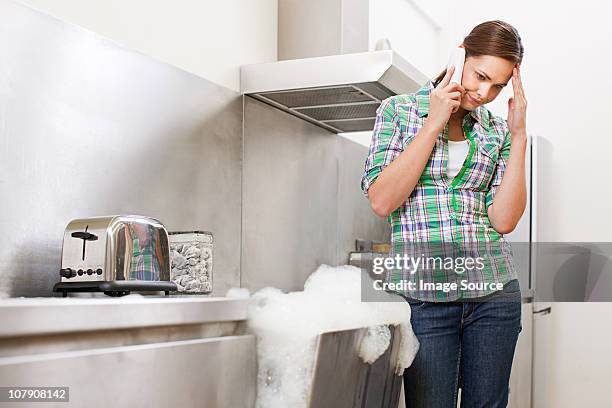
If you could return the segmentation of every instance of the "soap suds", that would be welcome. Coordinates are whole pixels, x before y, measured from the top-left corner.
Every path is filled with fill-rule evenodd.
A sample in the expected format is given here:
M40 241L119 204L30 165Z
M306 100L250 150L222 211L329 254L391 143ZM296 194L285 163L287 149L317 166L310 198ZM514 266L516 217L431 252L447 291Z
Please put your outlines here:
M250 297L250 292L249 290L245 288L241 288L233 287L228 290L225 297L241 299L245 299Z
M373 363L388 349L391 338L390 325L396 326L395 335L401 335L398 360L396 364L396 374L400 375L412 362L418 350L418 342L410 326L411 307L406 301L397 302L397 295L386 293L388 302L361 302L361 289L362 269L351 266L331 267L323 264L306 281L304 291L284 293L278 289L269 287L259 290L251 297L256 300L249 309L248 324L249 330L257 336L258 370L258 385L257 408L307 407L315 359L317 336L326 332L364 328L369 329L361 345L359 355L367 363Z
M369 364L373 363L386 351L390 344L391 338L391 332L388 325L377 326L369 327L365 336L361 343L359 353L360 358L365 362Z

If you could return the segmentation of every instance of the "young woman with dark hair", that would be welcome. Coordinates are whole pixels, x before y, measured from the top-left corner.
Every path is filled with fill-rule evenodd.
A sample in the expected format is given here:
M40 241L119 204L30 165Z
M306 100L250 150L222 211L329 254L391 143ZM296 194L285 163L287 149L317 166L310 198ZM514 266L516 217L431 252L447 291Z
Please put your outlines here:
M421 344L413 364L403 373L407 408L449 408L457 406L458 388L461 388L461 407L503 407L507 404L509 379L515 347L521 328L521 294L511 251L504 250L504 235L514 230L526 207L525 156L527 143L526 124L527 103L521 81L520 68L524 51L518 31L508 23L496 20L477 25L462 42L466 55L461 84L449 82L454 69L443 71L413 94L399 95L384 100L378 110L373 136L362 179L362 188L368 197L374 212L391 223L391 244L437 243L497 245L498 250L482 270L469 270L463 275L474 286L441 291L401 293L411 305L413 330ZM509 100L507 120L493 114L483 106L494 100L511 80L514 94ZM457 270L435 277L437 283L457 282Z

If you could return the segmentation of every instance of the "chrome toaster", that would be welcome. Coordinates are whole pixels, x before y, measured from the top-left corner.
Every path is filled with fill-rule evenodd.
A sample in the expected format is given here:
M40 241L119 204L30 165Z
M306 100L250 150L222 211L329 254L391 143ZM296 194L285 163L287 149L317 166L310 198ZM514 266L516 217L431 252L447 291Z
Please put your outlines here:
M170 281L170 266L168 233L160 221L149 217L133 215L118 215L116 216L96 217L72 220L67 226L64 232L60 273L61 281L56 284L53 290L67 296L67 292L102 292L111 296L120 296L135 291L163 291L167 294L178 289L176 284Z

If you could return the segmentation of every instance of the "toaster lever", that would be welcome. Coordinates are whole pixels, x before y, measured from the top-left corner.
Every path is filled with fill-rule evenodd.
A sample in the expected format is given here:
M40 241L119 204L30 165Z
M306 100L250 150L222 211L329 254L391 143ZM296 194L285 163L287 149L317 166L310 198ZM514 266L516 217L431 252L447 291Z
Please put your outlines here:
M94 241L98 239L98 236L89 232L87 232L88 226L87 226L84 231L77 231L72 233L71 236L75 238L81 239L83 240L82 257L83 262L85 259L86 241Z
M81 239L89 241L94 241L98 239L98 236L89 232L85 231L76 231L78 232L73 232L71 235L72 237Z

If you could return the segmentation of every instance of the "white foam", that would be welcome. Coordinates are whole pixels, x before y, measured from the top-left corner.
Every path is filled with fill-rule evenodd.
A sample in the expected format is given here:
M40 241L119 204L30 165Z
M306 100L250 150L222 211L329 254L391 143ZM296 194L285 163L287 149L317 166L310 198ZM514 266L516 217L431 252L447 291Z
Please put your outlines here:
M391 332L388 325L377 326L369 327L366 335L363 339L360 346L359 353L360 358L366 363L371 364L375 362L386 351L390 344L391 338Z
M370 328L360 347L360 356L366 363L374 363L389 346L391 337L388 325L400 325L395 335L401 335L399 356L396 365L396 372L399 376L412 362L418 349L418 343L410 324L410 306L406 301L361 302L361 269L351 266L331 267L323 264L306 281L304 291L285 293L275 288L263 288L251 296L258 300L249 308L248 327L257 337L258 359L258 386L257 407L264 408L290 407L297 408L307 406L316 349L316 339L318 335L327 332L366 327ZM387 294L390 301L396 295Z
M250 292L247 288L243 288L231 287L227 292L225 297L241 299L250 297Z

